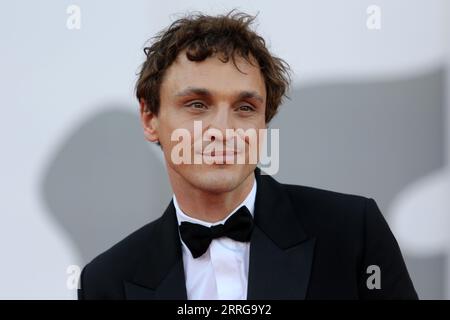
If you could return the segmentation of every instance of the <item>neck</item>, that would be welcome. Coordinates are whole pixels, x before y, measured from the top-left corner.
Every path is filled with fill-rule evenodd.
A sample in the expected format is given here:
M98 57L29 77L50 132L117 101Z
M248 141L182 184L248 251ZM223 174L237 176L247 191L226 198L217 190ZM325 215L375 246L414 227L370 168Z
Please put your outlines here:
M171 168L169 175L174 193L180 208L183 212L191 217L204 221L212 223L222 220L246 198L252 189L254 182L254 174L253 170L244 181L239 186L232 190L219 193L197 188L188 182Z

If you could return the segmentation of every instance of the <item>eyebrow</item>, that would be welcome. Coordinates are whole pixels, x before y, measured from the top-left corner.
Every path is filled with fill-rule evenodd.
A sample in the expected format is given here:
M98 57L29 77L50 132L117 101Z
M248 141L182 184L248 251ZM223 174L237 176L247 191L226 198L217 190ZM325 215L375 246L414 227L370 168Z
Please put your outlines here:
M198 95L207 98L211 98L212 96L212 92L205 88L191 87L189 87L175 94L175 96L180 97L188 96L193 95ZM241 91L237 96L239 100L246 99L254 99L259 101L263 104L264 100L261 95L260 95L255 91Z

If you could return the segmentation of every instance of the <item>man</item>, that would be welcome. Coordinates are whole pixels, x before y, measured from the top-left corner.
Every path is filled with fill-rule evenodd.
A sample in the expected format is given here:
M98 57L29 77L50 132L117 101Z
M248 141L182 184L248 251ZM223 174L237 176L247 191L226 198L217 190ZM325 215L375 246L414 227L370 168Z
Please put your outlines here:
M142 67L136 87L145 137L150 141L158 143L162 150L174 195L162 217L138 230L93 260L83 269L78 299L418 299L397 243L374 200L360 196L345 194L303 186L282 184L262 172L250 158L256 151L258 155L263 139L252 140L246 135L227 136L227 129L263 131L277 111L289 84L288 64L269 53L262 38L249 28L254 17L233 11L223 16L192 15L178 20L156 37L152 45L145 50L147 58ZM196 134L196 122L201 124L201 135ZM244 162L232 162L238 155L243 156ZM178 153L181 135L185 147Z

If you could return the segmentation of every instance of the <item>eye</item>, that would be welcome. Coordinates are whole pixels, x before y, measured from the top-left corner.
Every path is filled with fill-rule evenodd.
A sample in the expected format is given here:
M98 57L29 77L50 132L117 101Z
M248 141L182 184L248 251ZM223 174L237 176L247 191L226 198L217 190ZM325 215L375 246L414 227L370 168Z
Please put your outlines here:
M207 107L202 103L203 102L196 101L191 103L190 103L185 106L188 107L192 107L190 108L200 110L205 108Z
M239 107L239 109L240 111L249 112L253 111L255 109L251 106L247 105L243 105Z

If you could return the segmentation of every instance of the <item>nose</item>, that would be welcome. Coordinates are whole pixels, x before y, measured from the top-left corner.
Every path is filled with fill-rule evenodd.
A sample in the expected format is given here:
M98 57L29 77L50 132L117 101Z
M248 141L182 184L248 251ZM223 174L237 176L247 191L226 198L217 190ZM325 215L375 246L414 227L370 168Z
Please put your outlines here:
M228 105L224 104L217 108L215 113L211 115L211 117L207 123L204 135L207 140L214 141L220 141L222 142L226 140L226 129L234 129L233 124L232 117L230 116L230 112L231 108Z

